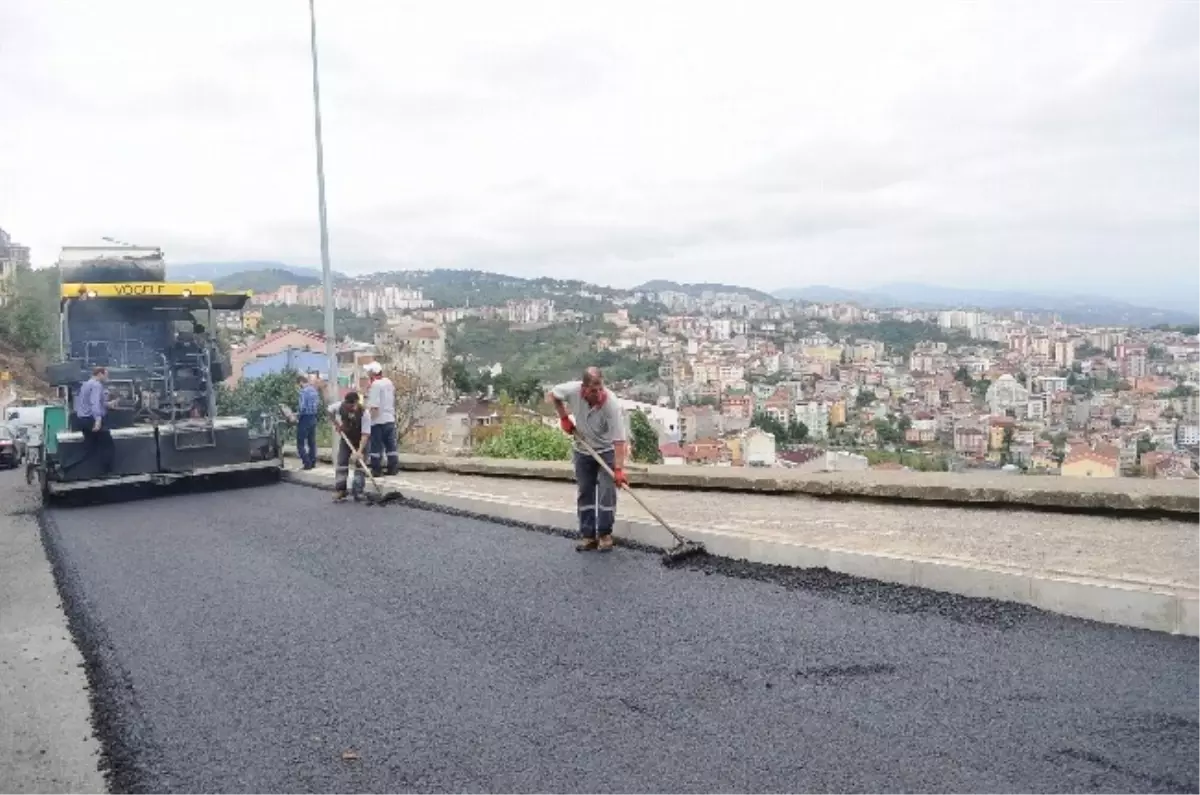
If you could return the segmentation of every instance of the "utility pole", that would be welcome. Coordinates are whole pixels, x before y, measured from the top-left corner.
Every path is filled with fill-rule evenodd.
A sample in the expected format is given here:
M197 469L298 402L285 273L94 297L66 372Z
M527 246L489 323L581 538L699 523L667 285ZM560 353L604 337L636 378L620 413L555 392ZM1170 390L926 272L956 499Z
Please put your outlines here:
M309 0L311 41L312 76L314 108L314 121L319 211L320 241L324 290L324 313L328 377L328 400L335 403L339 396L338 368L336 354L336 336L333 279L330 261L324 169L316 23L315 16L315 0Z

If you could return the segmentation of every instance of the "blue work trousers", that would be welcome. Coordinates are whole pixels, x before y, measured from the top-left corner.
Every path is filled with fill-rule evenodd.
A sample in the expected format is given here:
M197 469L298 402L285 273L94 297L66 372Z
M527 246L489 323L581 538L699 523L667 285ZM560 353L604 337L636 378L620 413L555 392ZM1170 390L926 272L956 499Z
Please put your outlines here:
M317 418L316 414L305 414L299 416L297 422L297 450L303 466L308 469L315 466L317 457L316 438Z
M382 465L385 457L387 462L387 472L388 476L397 474L399 470L399 464L395 422L386 423L372 423L370 429L370 441L369 464L373 475L377 477L382 474Z
M597 535L605 536L612 533L616 512L617 490L613 480L590 455L574 451L574 469L577 482L577 509L580 533L585 538L591 538ZM609 450L600 453L600 456L611 469L614 464L614 452Z
M335 467L335 490L339 492L346 492L348 477L353 470L353 477L351 481L351 493L357 497L364 491L365 481L365 476L363 468L355 459L354 453L344 440L338 439L338 450Z

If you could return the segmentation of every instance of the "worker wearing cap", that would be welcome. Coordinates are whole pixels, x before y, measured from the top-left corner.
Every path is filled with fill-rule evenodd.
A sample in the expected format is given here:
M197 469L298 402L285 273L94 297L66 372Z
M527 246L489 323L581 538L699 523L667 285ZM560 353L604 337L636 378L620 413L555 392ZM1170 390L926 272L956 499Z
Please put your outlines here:
M576 548L580 551L596 550L607 551L613 547L612 532L615 520L617 488L627 486L627 480L623 469L628 447L625 422L615 394L604 386L600 368L588 367L580 380L560 384L551 390L548 396L558 413L563 431L575 437L574 468L577 484L577 510L581 540ZM615 479L609 476L580 442L580 438L599 455L614 473Z
M335 501L343 501L347 496L347 482L350 469L355 470L350 491L356 502L364 490L365 480L363 468L365 464L364 457L370 436L370 415L365 409L356 391L349 391L341 403L334 403L329 406L329 413L338 434L338 450L335 462Z
M387 460L387 475L395 475L399 470L399 460L397 446L396 427L395 388L391 380L383 375L382 366L377 362L369 362L364 368L370 380L367 395L367 406L370 422L370 450L369 457L372 474L377 477L382 474L383 458Z

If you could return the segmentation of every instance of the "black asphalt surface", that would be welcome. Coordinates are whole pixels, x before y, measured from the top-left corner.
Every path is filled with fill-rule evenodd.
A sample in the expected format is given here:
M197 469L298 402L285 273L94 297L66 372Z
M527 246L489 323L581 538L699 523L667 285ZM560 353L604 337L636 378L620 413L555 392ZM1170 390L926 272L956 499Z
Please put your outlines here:
M46 542L93 685L97 723L117 790L179 792L445 791L632 792L654 791L1195 792L1198 788L1198 641L1083 622L1028 610L839 578L803 577L725 563L670 570L645 551L577 554L567 539L505 525L410 508L332 505L328 493L293 485L49 510L43 517Z

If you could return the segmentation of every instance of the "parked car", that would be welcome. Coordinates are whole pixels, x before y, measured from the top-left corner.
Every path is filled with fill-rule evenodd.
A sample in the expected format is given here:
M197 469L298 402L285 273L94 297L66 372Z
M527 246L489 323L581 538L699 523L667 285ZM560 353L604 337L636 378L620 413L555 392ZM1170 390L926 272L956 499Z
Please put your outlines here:
M24 443L9 425L0 425L0 467L7 468L16 468L24 457Z

